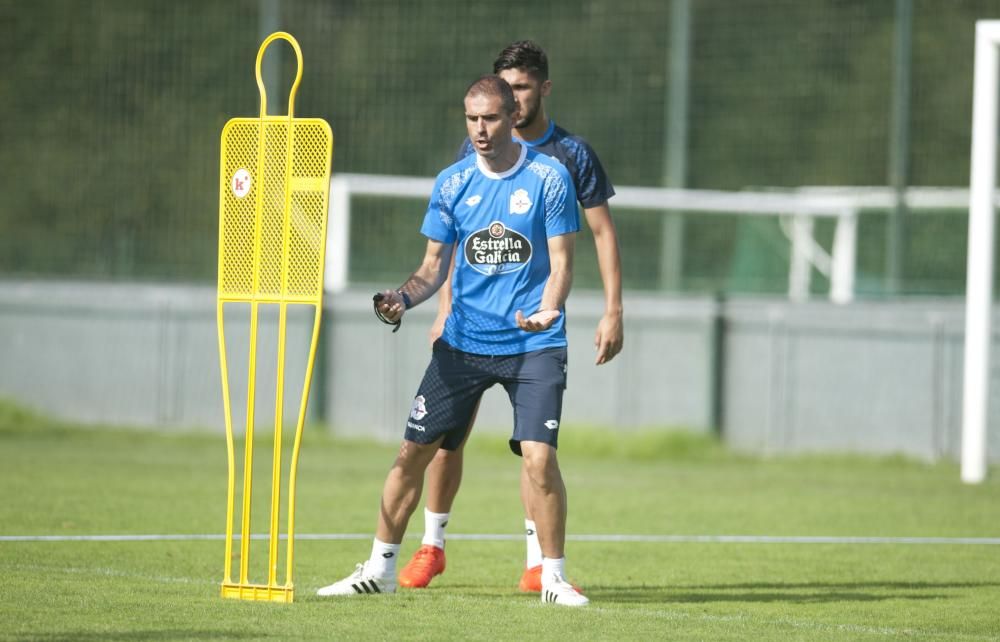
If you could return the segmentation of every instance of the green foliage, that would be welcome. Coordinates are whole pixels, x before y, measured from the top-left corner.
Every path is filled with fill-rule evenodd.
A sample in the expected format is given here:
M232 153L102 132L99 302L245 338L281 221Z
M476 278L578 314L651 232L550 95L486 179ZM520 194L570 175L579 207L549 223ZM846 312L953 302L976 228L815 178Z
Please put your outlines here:
M0 48L5 74L0 89L0 274L136 279L211 280L215 272L219 131L229 117L256 115L259 107L253 65L261 34L260 1L176 2L2 0L0 23L8 27ZM335 134L334 171L431 176L451 162L463 135L460 94L509 41L536 38L550 53L554 89L547 108L555 120L590 140L617 185L661 185L665 174L670 3L657 0L576 2L516 0L504 3L283 0L277 27L297 35L306 59L295 113L329 119ZM708 188L887 183L895 5L854 0L755 0L739 3L705 0L693 3L688 136L687 185ZM973 20L998 16L995 0L964 0L945 4L914 2L910 174L912 184L960 186L967 182ZM783 292L787 278L782 257L746 241L745 230L723 218L687 216L683 288L692 291ZM918 223L908 231L904 292L960 293L965 261L962 235L923 230ZM625 253L624 278L628 288L660 289L660 213L629 212L616 216ZM408 222L398 228L364 226L352 259L352 275L367 281L379 279L410 255L402 242L384 247L380 262L366 254L389 233L419 239ZM278 76L264 80L282 113L294 68L290 51L281 42L267 52L277 60ZM859 282L877 284L884 270L884 243L862 234L858 260L874 254ZM590 255L581 257L580 287L600 287ZM394 225L402 204L379 204L379 221ZM404 216L420 216L425 203L410 203Z
M55 431L60 424L52 419L30 410L21 405L0 398L0 434L7 432L40 431Z

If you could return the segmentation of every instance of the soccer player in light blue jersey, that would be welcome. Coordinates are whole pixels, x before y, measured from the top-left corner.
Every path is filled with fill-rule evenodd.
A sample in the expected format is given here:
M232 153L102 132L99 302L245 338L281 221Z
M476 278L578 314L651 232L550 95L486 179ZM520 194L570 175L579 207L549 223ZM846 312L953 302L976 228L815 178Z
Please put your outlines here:
M600 273L604 287L605 310L595 333L596 364L601 365L613 359L622 348L623 340L620 257L616 232L607 202L616 193L596 153L584 139L567 131L548 118L543 100L551 91L546 53L535 42L519 41L508 45L494 61L493 70L511 85L519 106L519 118L515 126L515 137L528 148L559 160L567 169L573 181L579 203L594 237ZM423 588L445 569L445 528L451 517L450 512L461 483L464 444L453 450L441 449L428 468L424 534L422 545L399 574L399 582L404 587ZM519 583L521 591L541 591L542 555L529 503L524 501L526 511L525 528L527 549L526 562ZM440 290L438 315L431 329L431 341L439 337L452 310L450 284L446 283ZM475 145L471 136L463 142L458 154L460 160L476 153ZM528 480L522 477L522 500L525 496Z
M346 596L396 592L396 561L408 521L419 502L426 468L440 448L453 450L463 444L483 391L498 383L504 387L513 405L515 422L509 447L522 458L523 498L536 524L542 556L542 602L567 606L584 606L589 600L565 579L566 492L556 455L566 377L566 344L564 305L571 286L574 240L579 227L575 187L564 165L515 141L512 134L519 110L509 83L492 74L472 83L465 95L466 126L476 152L439 173L420 232L428 239L423 263L397 290L385 290L376 304L380 315L392 323L401 319L406 310L429 299L445 282L454 253L452 280L452 309L413 402L400 452L385 482L371 556L349 576L317 591L322 596Z

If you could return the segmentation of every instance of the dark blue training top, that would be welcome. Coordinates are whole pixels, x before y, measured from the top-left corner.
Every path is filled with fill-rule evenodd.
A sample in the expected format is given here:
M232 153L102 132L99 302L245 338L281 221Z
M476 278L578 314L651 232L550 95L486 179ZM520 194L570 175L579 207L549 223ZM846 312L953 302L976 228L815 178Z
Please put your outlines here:
M578 200L585 209L601 205L610 199L615 193L613 186L607 176L596 153L585 140L556 125L554 121L550 121L549 127L540 138L530 141L519 141L529 148L555 158L566 167L573 181ZM456 156L456 161L476 152L468 136L462 144Z

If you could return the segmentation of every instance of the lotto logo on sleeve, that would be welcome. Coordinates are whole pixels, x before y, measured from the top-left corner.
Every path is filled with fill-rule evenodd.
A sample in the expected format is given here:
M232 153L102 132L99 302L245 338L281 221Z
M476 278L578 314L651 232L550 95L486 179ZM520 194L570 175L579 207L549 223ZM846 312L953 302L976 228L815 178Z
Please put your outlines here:
M486 228L477 231L468 236L464 244L465 256L469 265L479 272L489 276L514 272L521 269L530 261L532 250L531 242L519 232L509 229L502 222L494 221Z

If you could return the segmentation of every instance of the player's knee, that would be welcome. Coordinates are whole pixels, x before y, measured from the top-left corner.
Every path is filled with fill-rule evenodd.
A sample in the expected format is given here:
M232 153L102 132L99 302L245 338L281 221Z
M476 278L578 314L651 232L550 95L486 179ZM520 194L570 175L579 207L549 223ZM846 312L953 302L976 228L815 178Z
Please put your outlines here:
M439 448L434 457L433 464L436 466L446 470L460 469L463 461L462 453L459 449L455 451Z
M431 444L418 444L404 439L395 462L395 467L408 474L422 474L439 450L437 443Z
M525 469L530 479L534 485L546 488L555 484L560 476L559 468L555 448L549 445L538 442L522 442L522 455Z

